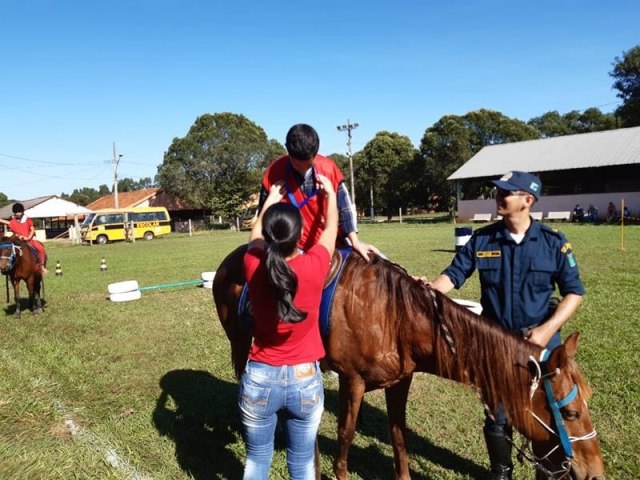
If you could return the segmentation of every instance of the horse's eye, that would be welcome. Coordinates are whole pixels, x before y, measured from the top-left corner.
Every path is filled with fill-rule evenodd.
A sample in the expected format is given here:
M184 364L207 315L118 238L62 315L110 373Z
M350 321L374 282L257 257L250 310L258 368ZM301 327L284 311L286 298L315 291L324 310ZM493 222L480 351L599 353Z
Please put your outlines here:
M574 421L579 419L580 417L580 413L579 411L563 409L562 414L563 418L567 421Z

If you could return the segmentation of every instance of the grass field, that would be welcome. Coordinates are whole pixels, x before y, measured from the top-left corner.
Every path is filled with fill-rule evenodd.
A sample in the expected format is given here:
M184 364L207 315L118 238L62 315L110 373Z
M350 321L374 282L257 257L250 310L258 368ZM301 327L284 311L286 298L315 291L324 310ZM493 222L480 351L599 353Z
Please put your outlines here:
M214 311L210 290L192 286L145 292L139 301L114 304L107 299L107 284L136 278L142 287L200 278L202 271L215 270L225 255L248 238L247 234L219 230L191 237L174 234L154 241L87 247L48 243L51 272L46 279L46 310L39 317L25 311L21 320L13 319L11 303L0 314L0 479L187 479L240 479L244 454L236 403L236 386L229 360L229 348ZM594 392L590 407L601 442L609 479L640 479L640 329L640 226L625 228L625 251L621 251L619 226L560 225L573 245L587 291L584 302L565 330L583 332L577 358ZM482 409L474 394L464 387L422 373L415 378L408 405L409 447L413 479L470 479L486 477L487 459L481 435ZM409 272L434 277L451 261L454 241L453 224L380 224L361 227L361 238L380 247L390 258L406 267ZM392 479L392 458L382 392L367 393L363 417L350 458L352 479ZM332 478L331 463L336 447L337 382L327 375L325 412L319 437L324 478ZM272 479L287 478L281 440L272 466ZM475 275L460 292L454 291L451 296L478 300L479 286ZM516 466L515 479L534 478L530 466ZM53 276L56 260L61 262L63 277ZM109 270L98 272L103 255Z

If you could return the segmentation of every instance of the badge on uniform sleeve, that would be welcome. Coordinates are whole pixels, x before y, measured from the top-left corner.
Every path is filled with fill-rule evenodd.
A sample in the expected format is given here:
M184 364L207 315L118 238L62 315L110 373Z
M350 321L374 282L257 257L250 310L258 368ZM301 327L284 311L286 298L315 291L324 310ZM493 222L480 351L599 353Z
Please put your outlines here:
M567 259L570 267L575 267L576 265L576 261L572 251L567 254Z

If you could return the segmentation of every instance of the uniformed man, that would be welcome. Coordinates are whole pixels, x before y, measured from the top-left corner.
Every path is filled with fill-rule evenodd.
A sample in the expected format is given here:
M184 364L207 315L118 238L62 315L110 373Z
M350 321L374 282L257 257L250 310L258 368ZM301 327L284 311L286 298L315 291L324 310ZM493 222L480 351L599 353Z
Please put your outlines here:
M512 331L520 333L531 342L552 349L561 344L560 329L574 313L581 302L584 289L572 249L563 234L530 218L530 210L540 196L542 186L539 178L527 172L513 171L492 182L497 187L496 198L497 214L502 216L502 220L475 231L471 238L455 256L451 264L430 285L445 294L454 287L459 289L475 270L479 272L483 315ZM512 478L511 444L506 435L511 435L511 428L501 414L495 422L487 416L484 429L491 467L491 480L507 480ZM557 283L562 299L551 308L553 293Z

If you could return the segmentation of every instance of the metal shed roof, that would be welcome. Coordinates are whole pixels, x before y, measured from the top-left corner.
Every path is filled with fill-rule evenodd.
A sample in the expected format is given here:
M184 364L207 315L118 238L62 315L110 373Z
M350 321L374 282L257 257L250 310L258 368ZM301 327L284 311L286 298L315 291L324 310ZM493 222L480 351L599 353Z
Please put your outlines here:
M76 204L70 201L62 199L54 195L48 196L38 197L34 199L24 200L20 202L25 208L25 215L34 218L66 217L76 215L85 215L91 213L91 210ZM0 210L0 218L10 218L12 215L12 208L15 201L3 207Z
M482 149L447 179L454 180L502 175L507 171L514 170L537 172L631 164L640 164L640 127L629 128L573 135L487 146Z

